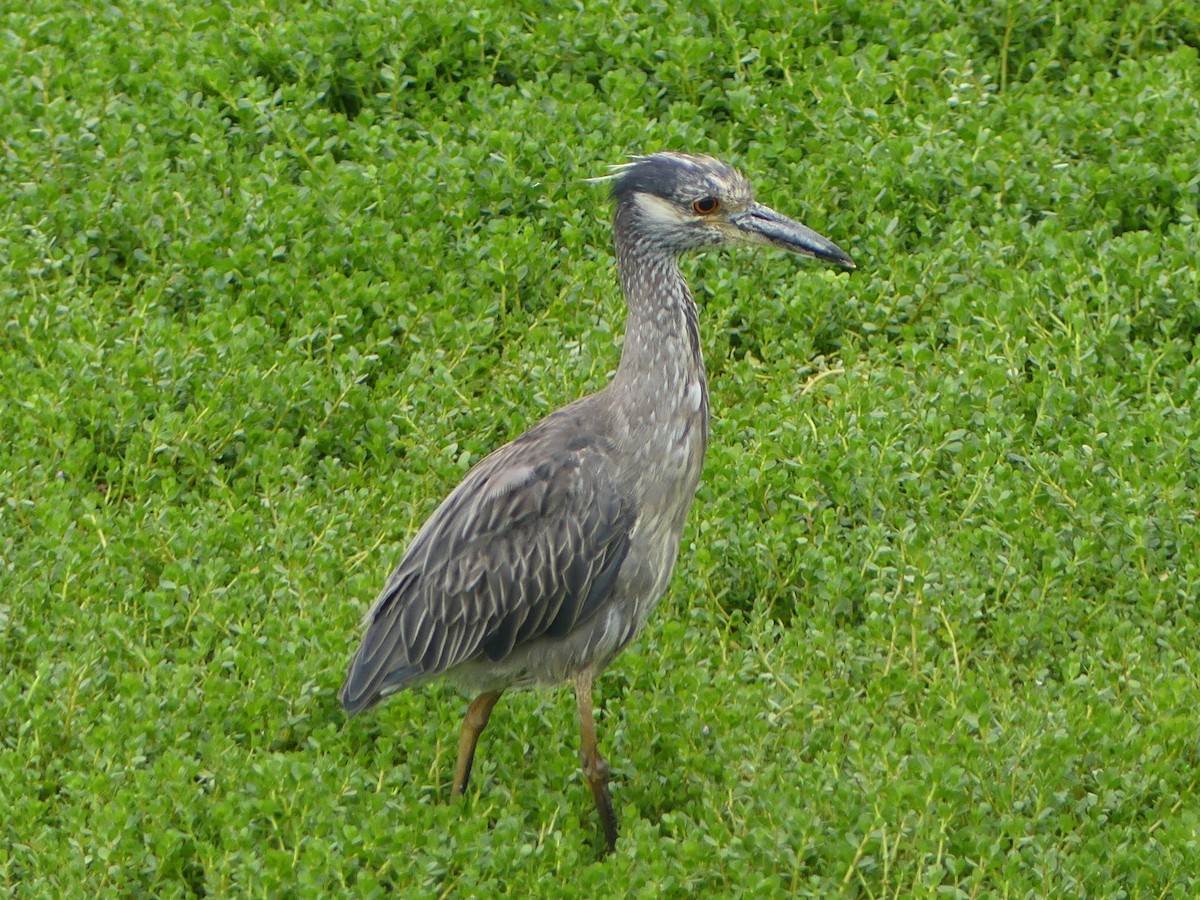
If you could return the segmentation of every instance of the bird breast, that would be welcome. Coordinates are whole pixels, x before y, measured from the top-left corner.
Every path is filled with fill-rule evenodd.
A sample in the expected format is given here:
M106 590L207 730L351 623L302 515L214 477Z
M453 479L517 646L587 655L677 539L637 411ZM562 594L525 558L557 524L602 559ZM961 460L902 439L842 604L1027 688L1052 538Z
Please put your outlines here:
M639 414L635 411L630 418L627 438L635 464L635 490L643 519L652 519L642 523L653 531L665 534L681 531L701 474L708 435L708 398L703 373L691 373L666 394L674 402L660 403Z

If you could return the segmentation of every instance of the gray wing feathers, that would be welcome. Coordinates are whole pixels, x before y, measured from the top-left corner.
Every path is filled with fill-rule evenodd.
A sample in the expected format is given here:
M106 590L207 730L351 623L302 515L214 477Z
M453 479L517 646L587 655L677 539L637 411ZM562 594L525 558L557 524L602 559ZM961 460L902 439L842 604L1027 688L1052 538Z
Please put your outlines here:
M419 677L434 674L481 655L500 661L519 645L544 635L561 638L594 613L609 595L627 551L635 516L630 503L619 496L606 464L607 454L592 452L594 444L545 427L529 433L488 457L472 470L421 529L366 617L366 632L339 695L346 709L361 710Z

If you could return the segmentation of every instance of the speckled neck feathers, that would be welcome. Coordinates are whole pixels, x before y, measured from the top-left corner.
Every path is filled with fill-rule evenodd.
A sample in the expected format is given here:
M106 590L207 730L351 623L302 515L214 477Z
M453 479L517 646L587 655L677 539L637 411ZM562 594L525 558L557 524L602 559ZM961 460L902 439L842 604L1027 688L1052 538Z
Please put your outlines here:
M684 412L699 414L707 428L708 406L706 375L701 349L697 311L688 287L678 267L676 254L648 236L635 205L624 202L618 205L614 226L619 273L628 308L626 331L620 365L611 387L631 412L644 404L648 409L662 410L676 400Z

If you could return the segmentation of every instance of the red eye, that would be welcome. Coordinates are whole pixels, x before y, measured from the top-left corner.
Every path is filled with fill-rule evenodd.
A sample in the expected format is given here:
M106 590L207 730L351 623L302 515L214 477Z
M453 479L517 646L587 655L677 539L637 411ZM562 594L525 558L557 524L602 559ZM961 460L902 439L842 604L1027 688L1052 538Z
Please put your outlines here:
M709 215L717 211L720 205L719 200L713 197L705 197L695 201L692 206L695 212L702 215Z

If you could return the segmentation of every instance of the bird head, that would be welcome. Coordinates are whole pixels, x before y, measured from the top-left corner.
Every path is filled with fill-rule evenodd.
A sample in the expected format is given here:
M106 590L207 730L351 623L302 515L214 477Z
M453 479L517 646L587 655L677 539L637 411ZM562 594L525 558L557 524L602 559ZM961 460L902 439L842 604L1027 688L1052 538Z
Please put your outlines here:
M612 193L620 215L632 215L638 220L637 238L676 253L707 248L744 244L765 244L850 269L856 265L837 245L807 227L755 201L752 186L742 174L726 164L709 156L664 152L637 157L604 178L612 181Z

